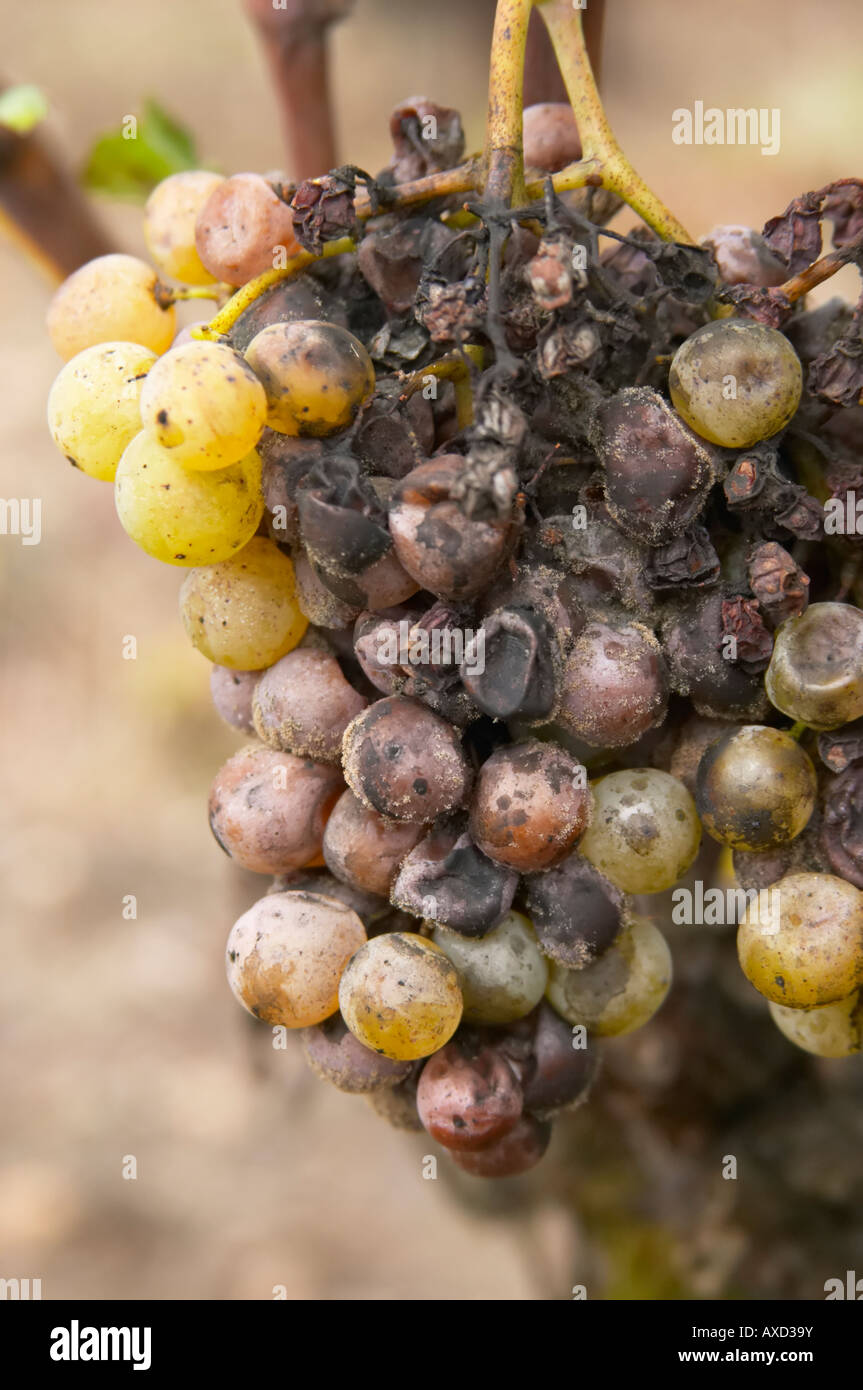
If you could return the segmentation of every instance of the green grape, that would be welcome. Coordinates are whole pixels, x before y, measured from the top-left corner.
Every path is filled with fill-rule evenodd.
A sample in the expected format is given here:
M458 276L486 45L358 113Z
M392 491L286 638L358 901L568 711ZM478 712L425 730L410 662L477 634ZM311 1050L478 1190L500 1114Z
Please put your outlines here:
M47 327L54 347L65 361L89 347L99 343L128 342L140 344L161 355L170 346L176 331L176 316L173 303L163 309L158 297L160 287L155 271L143 261L133 256L115 253L96 258L81 267L65 280L56 292L48 308Z
M807 1010L791 1008L770 1001L768 1008L774 1022L787 1039L805 1051L824 1058L844 1058L859 1052L863 1046L863 999L859 990L846 999Z
M592 964L580 970L571 970L552 961L546 997L556 1012L573 1025L582 1024L591 1032L604 1036L618 1036L639 1029L658 1011L668 992L672 976L672 958L665 938L655 925L647 918L634 918L604 954Z
M48 401L48 424L54 442L70 462L90 476L103 481L113 481L121 454L141 429L139 402L146 374L157 359L149 349L136 343L112 342L97 344L85 349L64 365L53 384Z
M197 340L180 344L161 357L145 381L141 395L140 418L147 432L183 466L201 470L219 470L242 460L254 449L266 424L267 406L263 387L243 359L230 348L219 343Z
M120 521L131 538L152 557L179 566L209 565L229 559L255 535L264 507L261 491L262 462L255 451L233 466L210 474L188 471L143 430L132 440L121 457L115 478L115 502Z
M547 982L548 971L529 918L511 910L497 926L480 938L465 936L442 925L436 925L432 939L445 953L458 972L464 1001L464 1019L470 1022L493 1024L507 1023L526 1016L542 998Z
M772 436L787 425L798 408L802 390L802 367L793 347L783 334L757 322L732 318L708 323L691 334L676 351L669 372L669 390L674 407L689 427L707 441L729 448L744 448Z
M300 642L309 623L298 605L293 563L270 540L255 536L235 558L191 571L180 590L180 614L193 645L210 661L233 670L252 671L271 666Z
M824 602L810 605L801 615L789 618L781 624L776 634L771 661L765 676L765 687L772 704L788 717L821 731L834 729L863 715L863 610L846 603Z
M204 169L176 173L164 179L152 190L145 205L143 230L149 253L161 272L185 284L204 285L215 283L215 278L203 265L196 249L195 228L198 214L212 192L224 181L222 176Z
M736 849L755 851L771 849L790 842L804 829L815 808L818 778L810 758L793 738L781 731L764 726L748 725L728 732L706 750L699 765L696 780L696 805L703 826L713 838Z
M268 404L268 422L271 428L283 434L323 437L347 428L354 420L361 405L375 390L375 375L372 362L363 344L343 327L326 322L303 320L269 325L257 334L246 350L246 360L263 384Z
M229 935L226 952L228 981L236 998L255 1017L267 1024L298 1028L316 1025L337 1012L339 979L349 959L366 942L365 928L356 913L340 902L311 892L289 891L266 895L237 920Z
M695 858L700 844L701 828L694 801L682 783L668 774L654 769L628 769L607 775L593 786L595 801L593 818L579 845L579 852L614 884L625 892L639 894L661 892L673 886L687 870Z
M795 1009L809 1009L846 999L863 984L863 893L845 880L826 873L802 873L785 876L771 887L769 908L761 901L750 904L738 929L738 955L742 970L752 985L770 1001Z
M339 1006L346 1025L360 1042L378 1053L396 1060L411 1060L431 1055L442 1047L454 1033L462 1016L462 999L457 972L440 947L414 933L397 932L375 936L356 952L342 975L339 990Z

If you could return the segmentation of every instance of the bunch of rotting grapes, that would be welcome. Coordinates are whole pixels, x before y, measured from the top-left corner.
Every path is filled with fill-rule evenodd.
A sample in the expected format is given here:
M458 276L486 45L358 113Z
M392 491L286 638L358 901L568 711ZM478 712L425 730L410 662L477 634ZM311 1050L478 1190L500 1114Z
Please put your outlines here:
M840 266L862 258L863 182L850 178L797 199L762 232L721 225L697 246L625 162L597 111L577 16L545 3L573 105L520 110L517 16L531 5L503 0L495 41L487 150L466 161L459 114L417 97L392 113L392 162L376 178L351 165L298 185L256 174L178 173L157 186L145 209L145 234L155 268L127 255L103 256L74 273L53 298L48 328L65 363L49 396L50 429L62 454L91 477L113 482L121 525L150 556L188 569L179 604L189 639L211 664L212 699L221 717L251 739L217 772L208 803L213 836L230 857L273 883L229 933L226 970L236 998L262 1023L298 1030L311 1068L403 1128L425 1128L468 1173L492 1177L523 1173L544 1155L555 1114L584 1100L597 1070L598 1039L646 1025L670 989L672 959L649 898L677 885L693 864L703 832L728 849L747 904L738 926L739 963L789 1040L825 1058L859 1050L863 1020L863 610L863 353L860 305L806 309L806 294ZM176 332L175 300L211 296L216 317ZM644 223L627 237L605 227L623 200ZM834 251L821 257L822 220L831 221Z

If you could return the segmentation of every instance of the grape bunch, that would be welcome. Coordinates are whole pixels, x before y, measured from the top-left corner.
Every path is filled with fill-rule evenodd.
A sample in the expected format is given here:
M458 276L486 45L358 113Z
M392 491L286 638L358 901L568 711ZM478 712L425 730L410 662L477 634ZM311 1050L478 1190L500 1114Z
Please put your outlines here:
M343 1091L364 1095L396 1127L427 1131L467 1173L493 1178L525 1173L546 1151L555 1115L584 1101L598 1069L598 1039L626 1034L648 1023L670 990L669 893L695 872L703 835L729 856L750 902L737 933L740 964L790 1041L825 1058L859 1051L863 1029L863 626L860 536L825 534L824 500L863 490L859 316L837 301L813 311L787 287L812 261L812 216L833 214L836 245L849 244L863 222L859 184L806 197L764 231L719 226L699 248L605 228L613 208L545 182L543 197L513 211L490 198L400 195L459 163L464 143L458 114L416 97L393 115L394 158L375 179L349 167L297 186L256 174L177 173L152 192L143 224L153 266L127 254L101 257L71 275L51 303L48 331L65 363L49 395L49 427L59 449L80 471L113 484L120 524L148 555L186 570L179 607L189 639L210 664L214 708L247 741L216 774L208 802L213 837L238 865L273 881L228 936L227 975L235 998L261 1023L299 1031L308 1065ZM580 153L570 108L542 106L525 118L525 164L542 180ZM210 295L216 317L177 332L175 302ZM432 113L437 137L424 143L417 132ZM765 919L762 890L774 889L777 908Z

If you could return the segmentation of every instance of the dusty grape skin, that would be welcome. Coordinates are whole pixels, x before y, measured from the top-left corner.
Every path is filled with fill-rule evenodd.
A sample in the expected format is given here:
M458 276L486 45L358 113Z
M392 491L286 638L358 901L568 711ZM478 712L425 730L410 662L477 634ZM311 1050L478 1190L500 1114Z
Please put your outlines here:
M323 841L323 852L328 868L339 879L367 891L387 896L402 861L426 831L425 826L386 818L362 803L350 790L346 790L335 805L327 823Z
M297 549L295 553L295 569L299 606L309 621L319 628L338 630L344 630L351 626L359 615L360 609L346 604L333 593L321 580L305 551Z
M579 633L565 671L556 720L592 747L613 748L626 746L663 721L667 709L668 687L665 666L658 641L650 630L637 622L616 627L593 621Z
M219 845L243 867L257 873L280 874L304 866L321 854L325 819L343 789L342 777L335 768L255 745L236 752L220 770L212 785L209 802L210 827Z
M401 696L376 701L349 725L343 741L343 763L346 782L362 802L392 819L426 823L462 804L470 788L471 772L454 727L418 702Z
M493 579L514 537L513 523L508 520L485 521L467 518L458 502L449 499L449 490L464 470L464 459L458 455L441 455L412 470L397 486L389 515L389 524L397 556L401 564L419 585L443 599L460 600L479 594Z
M475 1152L448 1150L453 1160L460 1168L474 1176L490 1179L512 1177L520 1175L535 1167L544 1156L551 1138L552 1128L550 1123L525 1114L512 1129L500 1139L484 1148Z
M281 246L289 258L301 250L293 232L293 220L289 207L279 199L273 189L261 175L254 173L240 173L222 181L209 196L198 213L195 234L197 252L204 266L216 280L238 287L274 266L274 251Z
M522 1113L522 1093L516 1075L506 1059L488 1046L475 1054L451 1041L424 1064L417 1090L417 1109L424 1127L435 1140L450 1150L473 1151L495 1142L515 1126Z
M291 561L271 541L256 535L228 562L191 570L180 591L180 614L190 640L210 661L233 669L258 670L268 667L299 644L309 624L296 599L294 570Z
M704 442L690 430L656 391L645 387L626 387L604 401L597 411L592 428L594 444L605 472L603 484L606 504L615 522L628 537L655 545L666 543L687 528L703 510L714 476L714 461Z
M303 891L269 895L261 899L235 923L228 938L226 957L228 980L236 999L261 1022L292 1028L308 1027L320 1023L338 1010L338 982L349 959L366 942L364 927L356 914L339 902Z
M547 958L573 970L590 964L612 945L627 919L628 909L624 894L577 851L570 854L556 866L543 872L525 876L525 899L542 951Z
M664 891L678 882L694 859L700 843L701 829L694 801L683 785L670 775L654 769L642 768L616 772L600 779L593 787L595 800L594 817L579 846L579 852L618 887L628 893L652 893Z
M799 744L785 732L763 726L745 725L713 742L703 756L697 773L695 797L701 823L713 838L736 849L769 851L794 839L805 828L816 806L817 778L813 764Z
M826 873L797 873L780 879L769 893L750 906L737 932L738 957L743 971L750 983L772 1002L792 1008L805 1009L838 1002L863 985L863 893L841 878Z
M367 705L367 701L346 680L335 657L323 650L295 649L266 670L260 677L255 691L253 713L255 731L268 746L328 763L340 764L343 734L348 725Z
M236 671L214 664L210 676L211 697L215 708L221 719L232 727L248 733L253 732L253 710L252 706L254 689L260 674L256 671Z
M500 922L511 908L518 884L518 872L487 858L473 843L469 835L452 823L438 824L403 860L391 888L391 901L412 914L426 916L467 936L482 936Z
M589 824L592 802L584 767L563 750L535 739L497 749L480 768L470 810L470 830L475 843L489 858L523 872L551 867L569 852Z
M349 1030L340 1015L336 1013L318 1025L304 1029L301 1036L303 1052L307 1062L313 1071L341 1091L352 1094L367 1094L395 1086L410 1075L413 1065L410 1061L394 1061L364 1046Z

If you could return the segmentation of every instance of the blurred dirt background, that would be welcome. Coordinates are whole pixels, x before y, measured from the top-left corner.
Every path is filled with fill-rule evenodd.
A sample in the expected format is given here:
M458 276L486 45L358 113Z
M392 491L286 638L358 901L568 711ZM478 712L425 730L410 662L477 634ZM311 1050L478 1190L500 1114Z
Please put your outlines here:
M209 836L204 806L212 773L237 744L208 705L207 664L187 646L176 615L180 574L139 553L115 523L111 490L71 470L54 451L44 424L45 399L58 365L42 326L51 288L14 248L1 241L0 494L43 499L41 545L0 536L0 768L0 893L3 939L0 1003L0 1277L42 1278L43 1297L266 1299L281 1285L290 1299L565 1299L579 1279L592 1297L735 1296L779 1287L738 1272L748 1233L720 1190L695 1204L704 1218L704 1270L682 1265L669 1211L687 1206L672 1182L676 1156L600 1103L594 1148L589 1113L579 1121L582 1159L569 1161L564 1139L521 1203L518 1183L474 1199L473 1185L423 1179L424 1141L390 1130L361 1099L343 1097L310 1075L294 1049L278 1052L234 1004L224 980L222 947L232 921L266 884L233 868ZM609 0L605 42L605 95L612 122L633 161L696 236L723 220L760 225L802 190L860 170L862 10L858 0L725 0ZM50 133L76 167L92 141L153 95L196 133L202 155L227 171L283 167L277 118L257 45L235 0L150 0L143 6L109 0L1 0L4 77L39 84L51 100ZM481 144L492 6L484 0L358 0L354 16L333 35L333 85L342 157L374 171L387 162L387 114L399 99L421 92L462 109L471 149ZM770 159L752 148L674 146L670 113L699 99L707 105L780 108L782 152ZM602 1252L575 1209L580 1182L602 1188L604 1209L619 1213ZM635 1089L667 1063L658 1020L624 1056ZM121 248L143 254L138 207L101 202L99 212ZM633 1163L655 1197L648 1231L626 1203L645 1204L619 1176ZM814 1299L836 1270L815 1260L808 1274ZM818 1188L817 1137L801 1163ZM136 895L138 920L124 920L123 897ZM122 659L125 636L137 637L137 660ZM137 1180L122 1177L127 1155L137 1159ZM855 295L852 272L830 288Z

